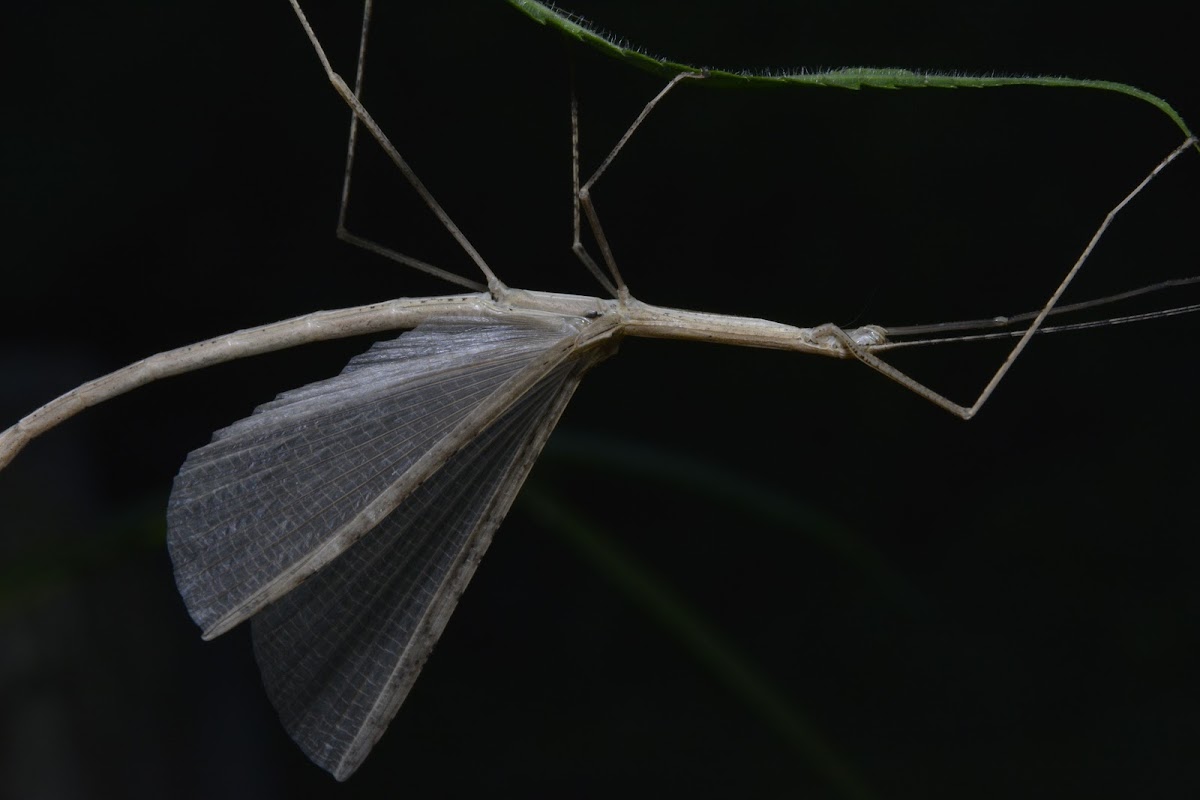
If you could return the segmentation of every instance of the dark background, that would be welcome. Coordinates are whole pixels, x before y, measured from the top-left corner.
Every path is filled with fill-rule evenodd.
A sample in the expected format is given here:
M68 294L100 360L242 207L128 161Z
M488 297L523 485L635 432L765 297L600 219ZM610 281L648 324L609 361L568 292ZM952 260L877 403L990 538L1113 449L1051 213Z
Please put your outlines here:
M162 537L169 482L187 452L277 392L333 374L366 340L316 345L168 380L92 410L33 443L0 478L0 796L18 797L456 796L494 790L561 796L655 794L842 797L1177 797L1195 792L1200 696L1196 687L1198 628L1194 318L1039 339L976 420L964 424L856 364L697 344L632 340L584 382L411 696L361 772L341 787L309 764L287 739L262 693L245 629L204 644L175 593ZM309 311L456 290L335 241L333 233L347 115L328 86L285 2L263 3L61 3L5 9L4 147L0 423L7 424L70 387L156 351ZM803 89L733 92L688 85L666 100L594 194L632 290L647 302L803 323L900 324L1015 313L1042 303L1108 209L1183 138L1163 115L1136 100L1103 92L1023 89L890 91ZM366 102L470 238L510 286L596 292L571 255L567 53L577 54L586 164L595 165L661 81L574 47L495 0L422 5L390 2L378 10ZM1165 4L1139 3L1108 12L1089 4L571 2L568 7L658 54L717 67L781 68L862 65L1098 77L1135 84L1171 100L1186 119L1200 120L1193 35ZM1076 300L1197 272L1196 218L1200 160L1189 153L1121 218L1070 296ZM365 149L352 226L408 254L468 273L471 266L375 152ZM906 355L895 363L965 403L1003 358L1003 348L955 346ZM340 70L352 75L358 10L334 3L313 17ZM1144 304L1158 308L1195 300L1181 293ZM566 508L572 524L547 522L550 507Z

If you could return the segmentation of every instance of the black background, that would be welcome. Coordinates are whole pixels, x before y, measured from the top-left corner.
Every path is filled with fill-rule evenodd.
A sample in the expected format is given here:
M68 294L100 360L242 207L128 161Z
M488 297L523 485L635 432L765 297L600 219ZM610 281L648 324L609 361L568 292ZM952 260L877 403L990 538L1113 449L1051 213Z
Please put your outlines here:
M169 481L187 452L276 392L333 374L367 341L321 344L171 379L92 410L33 443L0 478L0 794L17 797L455 796L496 789L535 795L847 796L902 797L1178 797L1200 788L1193 765L1200 740L1193 492L1197 481L1192 318L1039 339L976 420L964 424L855 364L725 347L633 340L584 382L410 698L360 773L341 787L305 761L278 725L260 687L245 630L203 644L176 595L161 536ZM62 3L5 10L4 178L0 422L7 423L80 382L162 349L317 309L455 290L334 240L347 118L284 2L265 3ZM1022 89L889 91L811 89L729 92L689 84L667 99L594 193L632 291L644 301L808 324L900 324L1015 313L1041 304L1109 208L1183 137L1151 106L1105 92ZM488 261L511 286L595 293L571 254L567 54L578 57L585 163L595 165L661 81L574 47L495 0L411 7L393 1L378 10L366 103ZM1135 84L1171 100L1184 117L1200 121L1192 32L1156 2L1106 11L1089 4L579 2L569 7L655 53L702 65L760 68L860 65L1098 77ZM1196 272L1199 159L1191 152L1127 211L1071 294L1076 300ZM471 266L373 150L365 148L351 226L404 252L465 273ZM708 658L570 537L538 513L560 502L716 637ZM1003 357L1003 348L967 346L917 352L895 362L950 396L967 402ZM358 11L345 3L312 12L338 68L352 75ZM724 658L749 666L739 681L712 665ZM826 752L795 733L800 718L825 742Z

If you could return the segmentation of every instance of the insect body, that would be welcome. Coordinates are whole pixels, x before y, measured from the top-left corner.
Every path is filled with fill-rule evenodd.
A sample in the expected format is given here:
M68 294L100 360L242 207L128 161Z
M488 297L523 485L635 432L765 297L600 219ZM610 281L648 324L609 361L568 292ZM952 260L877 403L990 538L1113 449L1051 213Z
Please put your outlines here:
M575 199L600 245L607 276L581 246L576 216L576 250L614 297L607 299L511 289L490 270L395 152L352 90L332 69L299 8L294 6L335 88L355 113L354 122L372 133L481 268L486 282L478 293L404 299L285 320L149 357L54 400L0 435L0 467L35 436L83 409L159 378L240 357L324 339L408 329L351 361L339 376L286 392L190 454L177 476L168 505L168 544L180 593L205 638L213 638L250 619L263 681L286 729L310 758L341 780L354 773L401 705L539 452L586 371L611 355L623 337L676 338L771 348L861 361L962 418L972 417L1043 322L1111 219L1159 171L1196 142L1190 136L1117 206L974 404L959 406L887 365L877 355L893 345L888 330L870 325L846 331L835 325L801 328L763 320L649 306L632 297L621 279L590 201L590 188L622 146L624 138L592 178L576 188ZM677 83L703 74L688 73L675 77L630 129ZM859 75L864 81L888 78L877 71Z

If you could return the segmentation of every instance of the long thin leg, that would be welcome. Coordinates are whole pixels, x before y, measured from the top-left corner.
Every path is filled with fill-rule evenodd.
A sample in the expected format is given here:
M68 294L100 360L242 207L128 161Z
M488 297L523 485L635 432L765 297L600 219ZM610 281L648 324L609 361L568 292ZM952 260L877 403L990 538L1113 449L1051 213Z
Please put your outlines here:
M579 183L578 110L573 80L571 104L573 184L574 188L573 239L572 250L605 287L611 293L623 301L629 298L629 291L621 276L610 246L604 233L590 195L591 189L656 105L679 83L685 79L706 77L703 73L682 73L677 75L654 97L645 106L600 165L581 187ZM616 286L604 278L594 259L587 252L581 240L581 207L588 220L589 226L600 248L602 257Z
M351 91L341 76L334 71L314 31L296 0L289 0L325 71L329 81L353 112L338 225L339 238L388 258L473 290L479 291L485 288L476 282L397 252L349 232L345 227L345 212L350 190L350 177L359 122L367 129L429 208L482 272L486 280L486 289L495 297L501 297L507 289L504 285L403 158L362 104L360 98L364 77L364 67L367 39L373 0L365 0L355 90Z
M974 402L968 407L953 402L888 364L870 352L870 347L856 342L842 329L835 325L822 325L812 331L815 336L831 336L841 343L848 354L944 409L965 420L971 419L981 408L1007 373L1017 358L1051 312L1062 295L1078 273L1118 213L1130 202L1168 165L1197 141L1196 137L1190 137L1165 158L1130 192L1110 210L1076 261Z
M571 63L571 96L570 101L572 157L573 213L573 240L572 249L575 254L607 292L614 297L618 297L618 290L600 268L587 251L581 240L580 200L579 137L578 102L574 76L574 61Z
M943 337L942 334L958 331L981 331L993 328L1006 328L1021 322L1031 321L1037 317L1041 310L1011 315L981 319L896 327L888 326L887 331L889 339L896 336L933 335L938 338L899 342L890 340L887 349L924 343L941 342L944 338L951 341L968 341L969 337ZM1071 304L1056 304L1050 315L1066 314L1088 309L1110 305L1129 299L1169 289L1175 289L1200 284L1200 275L1185 278L1169 279L1133 289ZM1077 330L1083 326L1098 327L1108 324L1110 320L1097 320L1088 322L1061 325L1058 329ZM1144 315L1131 315L1138 318L1152 318L1158 314L1170 316L1181 312L1177 309L1169 309L1162 311L1148 312ZM985 334L993 338L1017 334L1013 331L997 335Z
M348 138L344 177L337 222L337 230L339 237L346 231L345 221L350 192L352 174L358 130L358 116L352 111ZM364 0L362 27L356 67L354 92L355 98L361 102L365 76L365 61L370 21L373 9L373 0Z

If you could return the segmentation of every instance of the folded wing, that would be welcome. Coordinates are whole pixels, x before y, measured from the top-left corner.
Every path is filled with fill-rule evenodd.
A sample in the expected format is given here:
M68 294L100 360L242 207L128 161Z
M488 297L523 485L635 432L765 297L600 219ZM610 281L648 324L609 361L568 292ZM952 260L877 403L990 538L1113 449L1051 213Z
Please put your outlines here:
M179 591L207 639L219 635L293 589L373 528L453 456L562 365L579 357L575 344L579 321L566 318L525 315L503 319L435 319L352 360L340 375L284 394L257 409L253 415L215 434L212 443L191 453L177 475L168 506L168 543Z
M376 529L303 584L259 613L252 622L255 649L267 691L290 735L312 760L342 781L357 769L403 702L504 515L591 359L575 359L556 368L495 422L411 494Z

